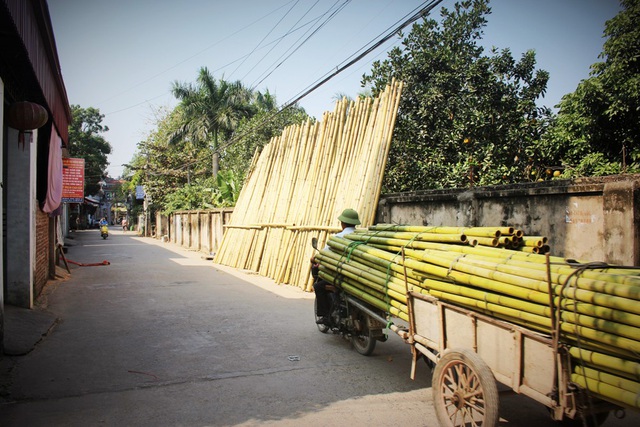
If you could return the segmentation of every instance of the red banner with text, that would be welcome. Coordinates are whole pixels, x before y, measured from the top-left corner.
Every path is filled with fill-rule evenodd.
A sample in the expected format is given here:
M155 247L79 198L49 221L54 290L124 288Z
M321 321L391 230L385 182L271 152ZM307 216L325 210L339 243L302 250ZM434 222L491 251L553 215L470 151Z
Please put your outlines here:
M81 158L63 158L63 185L62 202L71 203L83 203L84 199L84 180L85 160Z

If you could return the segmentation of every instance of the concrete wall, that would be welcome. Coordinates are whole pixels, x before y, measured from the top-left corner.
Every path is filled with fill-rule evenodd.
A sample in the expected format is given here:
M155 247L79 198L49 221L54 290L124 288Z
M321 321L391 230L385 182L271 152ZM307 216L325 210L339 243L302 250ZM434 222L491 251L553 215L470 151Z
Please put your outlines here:
M552 255L587 261L602 261L613 264L630 265L640 265L639 234L640 209L638 205L640 175L622 175L610 177L555 181L504 186L478 187L469 189L441 190L381 195L377 213L377 223L388 223L439 226L512 226L522 230L527 235L542 235L548 237Z
M381 195L375 223L386 223L439 226L511 226L522 230L525 234L546 236L553 255L585 261L600 261L622 265L640 265L640 190L640 174L573 180L563 180L505 186L477 187L470 189L439 190ZM159 215L156 220L156 238L163 238L189 249L212 254L216 252L222 239L225 224L229 223L233 209L218 209L203 211L179 211L167 218Z
M168 217L158 214L156 217L156 233L155 237L159 239L166 239L185 248L210 254L214 254L217 250L224 234L224 225L228 223L234 208L222 208L202 211L179 211L172 214Z

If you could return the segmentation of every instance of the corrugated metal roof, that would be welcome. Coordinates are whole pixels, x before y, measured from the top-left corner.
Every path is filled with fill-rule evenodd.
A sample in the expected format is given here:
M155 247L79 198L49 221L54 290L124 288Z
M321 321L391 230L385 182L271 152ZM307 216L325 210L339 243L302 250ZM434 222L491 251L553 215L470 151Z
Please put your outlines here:
M3 72L10 68L15 68L13 72L9 71L10 79L17 85L36 86L38 87L13 88L14 97L22 95L24 99L16 99L16 101L23 100L46 103L46 107L52 116L54 124L64 144L68 147L68 127L71 120L71 114L65 86L62 77L48 6L45 0L0 0L0 5L4 4L4 8L0 8L0 21L12 23L11 28L7 25L1 25L6 28L0 33L0 54L3 64ZM43 99L28 99L26 98L36 96Z

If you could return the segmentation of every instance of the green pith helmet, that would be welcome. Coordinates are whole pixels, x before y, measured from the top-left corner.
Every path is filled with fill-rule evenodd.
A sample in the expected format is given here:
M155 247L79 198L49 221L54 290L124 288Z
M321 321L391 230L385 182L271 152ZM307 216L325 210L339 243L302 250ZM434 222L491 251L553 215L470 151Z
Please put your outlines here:
M355 210L351 209L345 209L342 213L338 218L341 222L352 225L357 225L361 224L358 214Z

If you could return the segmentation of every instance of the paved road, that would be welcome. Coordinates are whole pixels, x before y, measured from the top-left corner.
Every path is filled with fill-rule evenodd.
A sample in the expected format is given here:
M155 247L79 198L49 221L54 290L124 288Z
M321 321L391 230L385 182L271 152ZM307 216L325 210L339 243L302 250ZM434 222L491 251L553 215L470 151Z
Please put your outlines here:
M242 426L269 425L431 426L438 427L431 404L430 369L421 364L416 381L409 380L410 348L394 335L385 343L380 343L371 358L358 355L343 339L318 333L312 317L313 296L292 287L274 284L271 280L222 267L201 259L201 255L147 238L140 238L112 227L109 240L102 240L97 230L77 232L67 258L85 264L109 261L110 266L73 266L70 278L46 288L46 309L59 319L53 330L28 355L14 358L5 400L0 406L0 426ZM504 426L553 426L544 408L524 397L503 393L500 406ZM613 419L604 425L609 427L639 425L637 417L621 421Z

